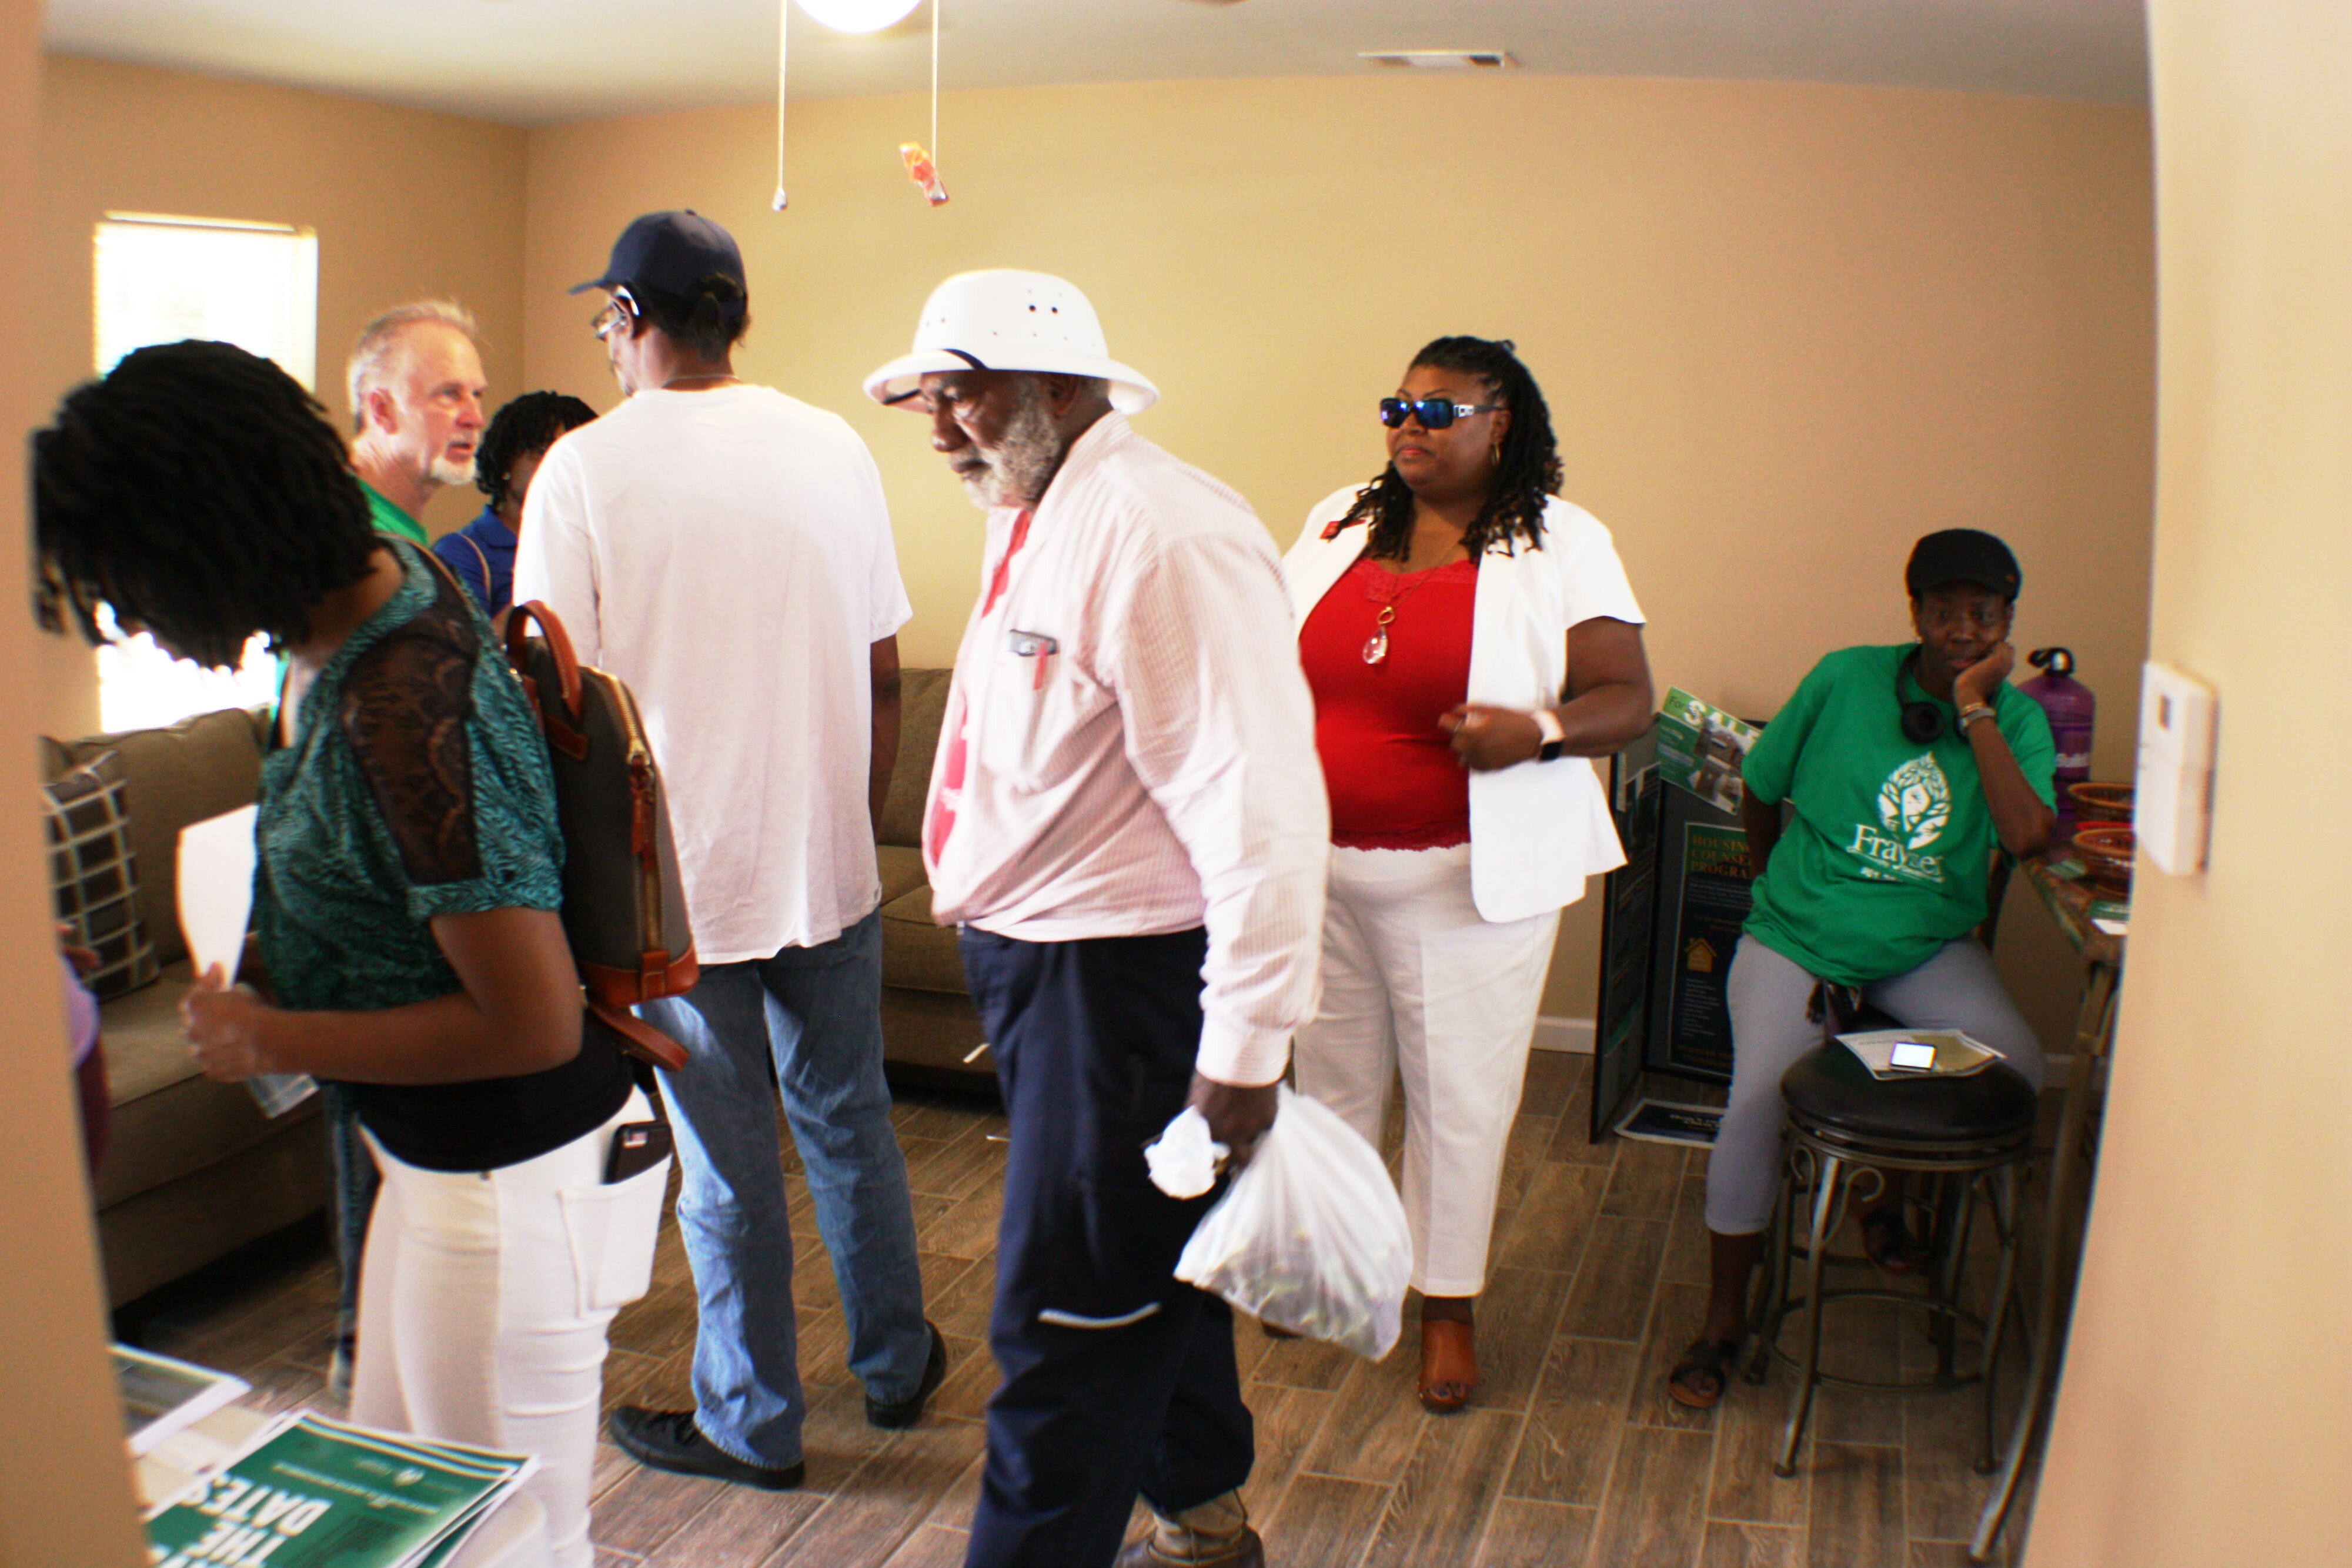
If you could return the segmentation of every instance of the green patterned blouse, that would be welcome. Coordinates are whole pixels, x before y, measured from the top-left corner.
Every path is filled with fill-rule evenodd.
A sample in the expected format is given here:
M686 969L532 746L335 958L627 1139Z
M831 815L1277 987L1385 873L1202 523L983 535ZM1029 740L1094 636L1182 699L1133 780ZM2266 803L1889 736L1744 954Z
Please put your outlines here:
M406 581L333 655L302 700L291 744L274 747L265 761L259 790L254 931L280 1005L298 1010L369 1010L431 999L462 988L427 927L434 916L505 908L560 909L563 849L542 735L526 697L472 601L433 571L416 549L392 544L406 570Z

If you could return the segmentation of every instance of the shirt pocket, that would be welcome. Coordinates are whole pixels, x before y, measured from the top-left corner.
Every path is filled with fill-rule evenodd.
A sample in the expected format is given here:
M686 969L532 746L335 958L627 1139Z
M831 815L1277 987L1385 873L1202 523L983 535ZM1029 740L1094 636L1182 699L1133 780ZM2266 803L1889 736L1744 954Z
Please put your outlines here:
M583 1318L614 1312L643 1297L648 1289L671 1158L666 1159L619 1182L559 1191L559 1198L578 1288L579 1312Z
M1070 667L1070 653L1063 641L1048 631L1011 628L997 632L984 707L979 716L976 740L978 763L995 779L1025 789L1042 788L1054 780L1055 758L1074 733L1090 721L1103 706L1103 695Z

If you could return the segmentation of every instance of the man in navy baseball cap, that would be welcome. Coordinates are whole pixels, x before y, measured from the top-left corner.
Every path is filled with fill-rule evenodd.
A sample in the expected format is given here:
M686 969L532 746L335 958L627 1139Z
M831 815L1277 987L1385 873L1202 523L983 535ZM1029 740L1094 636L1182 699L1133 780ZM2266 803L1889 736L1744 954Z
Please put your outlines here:
M739 315L748 308L748 284L740 249L731 235L719 225L689 210L650 213L633 221L614 244L604 274L569 289L573 296L595 288L652 291L682 299L692 299L704 280L715 274L733 282L739 298L735 309Z
M689 1065L660 1076L682 1176L677 1212L698 1299L690 1406L619 1406L609 1417L614 1442L644 1466L767 1490L797 1488L805 1477L792 1231L779 1145L777 1084L839 1291L846 1365L863 1385L867 1422L893 1430L915 1424L947 1375L947 1343L927 1319L910 1191L882 1065L880 886L873 839L898 753L901 705L897 632L910 617L875 459L842 417L737 376L731 352L750 327L741 253L723 227L689 211L641 215L620 236L603 276L579 287L610 297L590 322L627 401L553 444L532 479L516 554L514 593L552 610L582 652L630 686L660 765L700 975L690 992L646 1004L645 1018L687 1048Z

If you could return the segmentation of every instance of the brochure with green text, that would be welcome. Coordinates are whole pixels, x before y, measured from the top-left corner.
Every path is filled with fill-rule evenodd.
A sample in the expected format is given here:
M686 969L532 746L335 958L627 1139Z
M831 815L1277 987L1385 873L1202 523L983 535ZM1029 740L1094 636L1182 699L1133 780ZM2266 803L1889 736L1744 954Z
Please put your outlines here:
M483 1516L536 1469L535 1458L377 1432L300 1411L268 1425L230 1464L148 1517L152 1563L157 1568L419 1568L443 1563Z
M1742 795L1740 772L1746 755L1761 730L1678 687L1669 690L1657 720L1656 741L1660 775L1724 810L1738 811Z

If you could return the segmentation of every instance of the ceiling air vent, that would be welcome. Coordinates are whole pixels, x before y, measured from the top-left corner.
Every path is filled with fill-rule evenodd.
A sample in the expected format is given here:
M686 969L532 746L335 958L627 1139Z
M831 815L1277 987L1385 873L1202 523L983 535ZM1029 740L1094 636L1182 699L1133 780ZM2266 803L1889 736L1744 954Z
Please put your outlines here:
M1438 49L1422 50L1361 51L1358 57L1362 61L1385 68L1452 69L1464 68L1496 69L1513 67L1517 62L1507 51L1486 50Z

